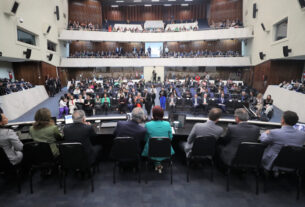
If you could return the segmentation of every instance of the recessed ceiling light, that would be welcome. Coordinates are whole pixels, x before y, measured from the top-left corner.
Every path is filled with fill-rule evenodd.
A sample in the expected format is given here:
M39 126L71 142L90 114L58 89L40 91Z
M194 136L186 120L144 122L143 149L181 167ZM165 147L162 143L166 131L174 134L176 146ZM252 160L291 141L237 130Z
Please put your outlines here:
M181 4L181 6L189 6L189 4Z
M134 2L142 2L142 0L134 0Z
M185 2L192 2L194 0L185 0Z
M123 3L125 1L121 0L117 0L116 3Z
M159 0L152 0L152 2L159 2Z
M167 7L172 5L170 4L164 4L164 6L168 6Z
M117 5L111 5L111 7L116 8L119 6Z
M146 4L143 6L147 7L151 7L153 5L149 4Z
M175 2L177 0L167 0L170 2Z

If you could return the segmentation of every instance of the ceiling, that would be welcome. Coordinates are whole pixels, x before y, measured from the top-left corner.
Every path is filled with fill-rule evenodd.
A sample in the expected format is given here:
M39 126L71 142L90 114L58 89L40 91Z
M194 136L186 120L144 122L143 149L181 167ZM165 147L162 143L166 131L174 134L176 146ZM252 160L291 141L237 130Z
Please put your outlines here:
M123 6L142 5L163 5L168 6L172 5L191 4L200 4L205 2L209 2L211 0L100 0L103 6L104 5L114 5Z

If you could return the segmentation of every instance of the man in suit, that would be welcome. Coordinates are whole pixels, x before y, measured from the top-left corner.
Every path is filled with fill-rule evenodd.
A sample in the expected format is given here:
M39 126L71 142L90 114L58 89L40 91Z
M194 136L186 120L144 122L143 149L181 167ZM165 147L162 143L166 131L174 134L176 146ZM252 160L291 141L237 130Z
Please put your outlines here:
M249 118L248 112L244 109L242 108L238 108L240 109L236 109L234 115L237 125L228 125L228 128L225 137L220 140L220 141L225 145L220 147L220 157L224 164L229 165L230 165L235 156L236 153L240 143L245 142L257 142L259 135L260 131L258 127L254 125L252 125L248 123L247 122Z
M270 170L274 161L278 155L278 154L283 146L288 145L299 146L303 146L305 142L305 133L297 130L292 127L298 122L298 116L295 112L291 111L285 111L282 116L281 123L282 127L279 129L267 130L266 132L261 135L260 140L262 143L267 144L267 147L264 153L262 160L262 164L265 169Z
M224 113L226 110L226 101L224 93L221 93L221 97L220 95L218 102L218 105L222 110Z
M75 110L72 116L74 124L69 124L65 126L63 131L64 133L64 140L68 142L79 142L83 145L85 153L87 154L89 163L92 164L98 161L101 150L101 146L94 146L92 143L93 139L97 136L93 128L86 120L85 112L82 110Z
M139 123L143 122L145 120L145 116L144 112L142 108L137 107L133 109L132 114L132 120L124 121L120 121L118 122L114 132L114 136L117 137L130 137L134 138L137 143L139 155L142 151L143 146L144 144L144 140L146 132L145 128L139 125Z
M193 110L194 114L197 114L198 111L200 106L200 101L201 101L197 94L196 93L192 99Z
M206 93L204 93L202 100L202 107L205 114L207 113L208 109L208 94Z
M168 100L169 109L170 113L174 112L174 114L176 110L176 106L177 98L173 96L175 95L171 94Z
M222 112L219 108L214 108L212 109L211 109L208 116L209 116L209 120L207 122L203 123L196 123L193 127L187 139L187 142L182 144L187 157L190 157L193 145L194 142L197 137L208 136L214 136L217 140L219 137L223 132L223 128L219 126L216 125L216 124L221 116Z

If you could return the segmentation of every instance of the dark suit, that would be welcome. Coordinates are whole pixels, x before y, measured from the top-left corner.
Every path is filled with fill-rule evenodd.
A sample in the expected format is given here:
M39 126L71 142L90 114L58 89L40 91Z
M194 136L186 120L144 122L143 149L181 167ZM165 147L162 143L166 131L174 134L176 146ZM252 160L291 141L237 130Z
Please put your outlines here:
M194 113L197 113L200 107L201 103L201 98L197 97L197 101L195 97L192 98L193 109Z
M224 113L226 110L226 102L227 102L225 98L223 98L219 97L218 102L219 107L221 108Z
M225 144L220 150L220 157L224 163L228 165L231 164L231 163L234 158L240 143L243 142L257 142L259 137L260 132L258 127L254 125L251 125L246 122L242 122L236 125L229 125L228 128L226 135L222 140Z
M120 121L117 123L117 127L115 128L114 135L116 137L131 137L135 139L137 143L138 148L138 152L141 153L143 148L142 145L144 144L144 140L146 132L146 129L138 124L138 123L132 120L128 121Z
M99 152L100 150L101 152L101 147L99 146L93 146L92 143L92 139L94 139L96 135L96 134L92 126L81 123L72 123L74 124L69 124L65 126L63 131L64 133L64 140L68 142L78 142L82 143L83 146L85 151L88 156L88 160L91 164L95 162L98 156Z

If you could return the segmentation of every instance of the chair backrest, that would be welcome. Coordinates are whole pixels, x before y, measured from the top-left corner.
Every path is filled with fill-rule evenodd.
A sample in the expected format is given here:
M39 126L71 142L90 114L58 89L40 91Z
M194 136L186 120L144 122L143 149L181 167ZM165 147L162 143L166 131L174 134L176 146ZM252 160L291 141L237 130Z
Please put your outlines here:
M263 154L266 146L260 143L250 142L242 142L241 144L240 142L238 149L234 158L232 162L232 165L238 167L257 168L260 166Z
M304 169L305 167L305 149L304 147L294 146L285 146L283 147L282 147L277 157L274 161L273 163L273 167L278 167L296 169Z
M0 172L6 171L7 170L13 167L12 166L12 165L9 160L6 154L2 148L0 148Z
M75 143L60 143L58 146L60 153L60 157L62 168L67 170L70 169L77 169L84 170L90 168L90 166L87 154L85 152L82 144L78 142L73 142Z
M199 157L210 156L214 156L216 147L216 138L213 136L206 136L202 137L196 137L192 148L192 157Z
M129 161L138 160L139 158L139 156L138 147L135 139L130 137L116 137L113 141L113 145L111 151L110 157L115 160L122 161Z
M26 143L23 148L24 156L24 160L28 163L32 165L39 165L45 163L50 163L54 162L54 157L51 150L50 145L49 143L39 142L28 142L30 143Z
M152 137L154 138L150 138L149 141L148 157L163 157L170 158L171 156L171 141L169 138L165 137Z

